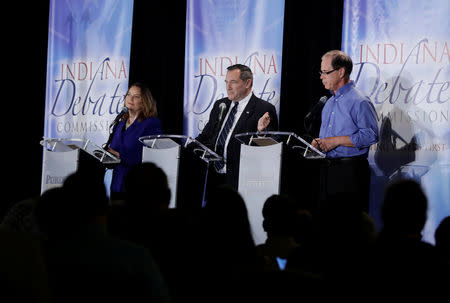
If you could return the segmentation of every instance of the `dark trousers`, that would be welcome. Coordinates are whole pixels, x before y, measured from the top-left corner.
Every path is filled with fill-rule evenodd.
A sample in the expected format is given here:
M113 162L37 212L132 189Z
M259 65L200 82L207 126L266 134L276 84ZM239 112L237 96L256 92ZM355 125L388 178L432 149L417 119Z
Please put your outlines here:
M319 212L337 210L335 208L368 212L369 206L370 172L370 168L366 157L348 157L350 158L325 159L321 167L319 206Z
M216 172L214 165L211 164L209 168L207 181L206 188L205 200L207 200L210 192L214 190L217 187L223 185L229 185L226 181L226 174L221 174Z

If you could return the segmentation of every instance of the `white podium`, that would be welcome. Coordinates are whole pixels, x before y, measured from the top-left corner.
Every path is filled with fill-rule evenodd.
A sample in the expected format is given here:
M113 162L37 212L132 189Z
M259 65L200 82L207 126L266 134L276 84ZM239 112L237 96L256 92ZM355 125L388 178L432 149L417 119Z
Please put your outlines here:
M44 147L43 156L43 162L41 186L41 193L51 188L61 186L63 183L66 177L78 170L79 166L80 151L86 152L95 161L101 164L113 164L120 163L120 159L119 159L96 144L88 139L87 140L79 139L51 138L43 138L40 143Z
M263 220L262 213L262 209L265 202L271 195L280 194L280 190L282 155L283 145L291 148L300 150L302 158L313 159L324 158L325 155L296 134L291 132L273 132L244 133L235 135L235 136L241 143L239 178L239 185L238 189L243 198L246 203L250 222L256 245L264 243L267 237L262 225Z
M206 167L206 175L204 181L203 188L202 205L204 205L207 182L208 172L210 162L218 161L223 158L201 143L190 136L178 135L152 135L139 138L140 141L144 144L143 151L143 162L153 162L158 166L166 173L170 189L172 194L169 206L171 208L177 207L177 198L180 160L181 148L191 148L197 157L207 164Z

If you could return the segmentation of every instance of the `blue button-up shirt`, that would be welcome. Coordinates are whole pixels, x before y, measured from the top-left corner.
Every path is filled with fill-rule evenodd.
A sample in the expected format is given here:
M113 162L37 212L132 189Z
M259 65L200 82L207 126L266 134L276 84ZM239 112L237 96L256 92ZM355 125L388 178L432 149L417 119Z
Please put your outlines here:
M332 150L326 153L326 157L331 158L350 157L368 154L370 145L378 142L378 127L375 109L369 98L361 93L355 86L353 81L351 81L338 89L337 93L328 100L323 109L322 114L322 122L319 135L320 138L349 135L354 147L339 146Z

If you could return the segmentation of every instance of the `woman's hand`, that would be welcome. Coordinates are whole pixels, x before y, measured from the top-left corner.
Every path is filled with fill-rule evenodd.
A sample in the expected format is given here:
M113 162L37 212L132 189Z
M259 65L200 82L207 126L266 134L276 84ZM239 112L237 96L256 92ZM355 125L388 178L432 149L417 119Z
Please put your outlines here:
M120 156L119 152L118 152L113 149L108 147L107 151L111 153L118 158L120 158Z

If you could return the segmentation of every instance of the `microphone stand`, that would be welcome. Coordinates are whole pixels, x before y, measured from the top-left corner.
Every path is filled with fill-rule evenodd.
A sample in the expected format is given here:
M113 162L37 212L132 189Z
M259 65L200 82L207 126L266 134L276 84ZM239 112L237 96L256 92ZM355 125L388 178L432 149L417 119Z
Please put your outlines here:
M119 123L116 123L112 125L112 130L110 132L109 137L106 143L102 145L103 149L108 150L108 148L112 140L114 134L117 128L118 124ZM108 169L113 169L119 164L104 164L105 168Z
M113 136L113 134L114 134L117 127L118 123L116 123L112 125L112 130L110 132L109 137L107 141L103 146L104 149L107 149L112 140Z
M219 114L219 118L220 118L216 123L214 133L217 135L214 137L213 144L214 144L212 149L215 151L215 146L217 139L220 134L220 130L223 123L224 117L225 119L226 113L225 115L226 108L222 111L222 115L220 117L220 111Z

